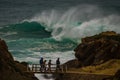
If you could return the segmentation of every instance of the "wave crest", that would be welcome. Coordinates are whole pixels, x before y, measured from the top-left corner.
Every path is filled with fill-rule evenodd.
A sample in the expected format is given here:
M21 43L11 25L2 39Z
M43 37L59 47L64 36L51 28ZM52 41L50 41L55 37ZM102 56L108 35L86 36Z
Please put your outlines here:
M0 34L4 37L9 38L20 38L22 37L25 38L23 37L27 38L25 37L31 38L29 37L34 38L32 37L37 38L46 38L51 37L51 32L45 30L45 27L40 24L36 22L29 22L25 21L25 22L14 24L9 25L8 27L4 27L0 29L1 34L0 32Z
M45 26L46 30L53 32L51 33L52 37L57 40L61 40L66 38L71 39L79 39L83 37L88 36L94 35L101 32L106 31L115 31L120 33L120 29L119 27L120 23L117 21L120 21L120 17L119 15L111 14L108 12L104 12L100 7L91 5L80 5L82 6L73 7L65 11L52 10L50 11L44 11L40 14L38 14L33 17L29 20L26 21L35 21Z

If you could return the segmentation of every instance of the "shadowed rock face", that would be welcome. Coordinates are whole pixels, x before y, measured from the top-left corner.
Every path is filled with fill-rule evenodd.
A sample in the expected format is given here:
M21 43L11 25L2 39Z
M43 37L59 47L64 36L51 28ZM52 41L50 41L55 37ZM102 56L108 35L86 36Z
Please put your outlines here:
M94 65L100 64L111 59L120 59L120 34L116 34L115 32L104 32L98 35L93 36L84 38L82 39L82 43L77 46L74 51L75 51L75 55L81 63L83 66Z
M5 42L5 41L0 39L0 80L39 80L33 75L35 74L27 74L22 71L25 71L26 70L26 66L24 62L24 64L22 63L17 62L19 61L14 61L13 57L12 56L8 50L8 48Z
M112 80L120 80L120 70L118 70L114 76Z

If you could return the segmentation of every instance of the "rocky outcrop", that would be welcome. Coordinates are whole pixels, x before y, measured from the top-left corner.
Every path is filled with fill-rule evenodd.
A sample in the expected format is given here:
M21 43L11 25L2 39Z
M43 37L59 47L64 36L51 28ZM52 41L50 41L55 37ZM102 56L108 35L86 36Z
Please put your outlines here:
M108 68L112 63L114 67L115 67L113 63L117 60L119 60L120 58L120 34L118 34L112 31L106 31L108 32L103 32L97 35L89 37L83 38L81 43L74 49L75 53L75 55L77 59L69 61L63 65L67 65L66 64L68 65L68 69L72 68L76 71L82 72L81 69L82 71L81 67L84 68L89 66L93 67L92 66L96 68L100 72L102 69L106 71L105 68ZM81 74L61 74L57 75L56 80L120 80L120 69L114 76L108 75L107 74L99 75L91 74L93 75L87 74L89 75ZM100 65L102 65L103 63L106 67L101 66L101 67L100 69ZM106 63L109 62L111 63L109 64L104 64L106 61ZM92 73L91 69L88 73ZM111 59L114 59L112 62ZM88 67L90 68L88 70L93 68ZM99 66L98 68L96 67ZM114 71L114 68L113 69ZM116 70L115 71L116 73Z
M75 51L75 55L79 61L82 66L95 65L97 65L105 62L111 59L120 59L120 34L118 34L112 31L107 31L109 32L104 32L94 36L83 38L81 44L80 44L76 47L74 51Z
M13 57L12 56L8 50L8 48L5 42L5 41L0 39L0 80L39 80L33 75L35 74L30 73L32 74L25 73L24 71L26 70L26 66L25 63L19 63L18 61L14 61Z

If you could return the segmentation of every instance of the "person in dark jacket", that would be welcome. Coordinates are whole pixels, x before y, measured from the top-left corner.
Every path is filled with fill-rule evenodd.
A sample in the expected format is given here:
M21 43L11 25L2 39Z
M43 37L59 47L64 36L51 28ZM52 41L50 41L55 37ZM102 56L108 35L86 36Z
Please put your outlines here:
M40 70L42 73L43 69L43 59L42 56L39 62L40 64Z
M61 59L57 58L56 63L56 70L61 70L60 65L60 60Z

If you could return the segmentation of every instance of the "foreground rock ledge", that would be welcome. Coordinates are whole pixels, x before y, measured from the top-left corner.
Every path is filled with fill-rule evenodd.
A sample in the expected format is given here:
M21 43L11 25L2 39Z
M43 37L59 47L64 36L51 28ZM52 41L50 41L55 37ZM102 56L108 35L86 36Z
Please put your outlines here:
M12 56L8 50L8 48L5 42L5 41L0 39L0 80L39 80L33 75L35 74L30 73L30 74L22 72L26 70L26 63L19 63L18 61L14 61L13 57Z

